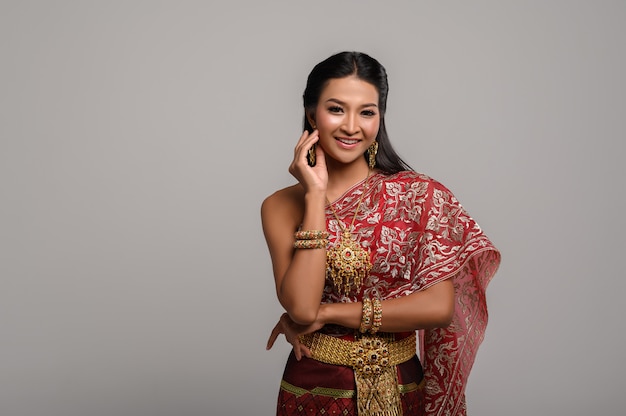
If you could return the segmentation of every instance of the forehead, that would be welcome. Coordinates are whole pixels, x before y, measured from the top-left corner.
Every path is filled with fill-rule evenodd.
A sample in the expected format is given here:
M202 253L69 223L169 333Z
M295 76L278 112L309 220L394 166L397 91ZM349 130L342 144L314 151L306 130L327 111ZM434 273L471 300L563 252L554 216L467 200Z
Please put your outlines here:
M364 102L378 104L378 92L375 86L354 76L350 76L343 78L335 78L328 81L328 82L322 91L320 98L320 103L332 98L347 102Z

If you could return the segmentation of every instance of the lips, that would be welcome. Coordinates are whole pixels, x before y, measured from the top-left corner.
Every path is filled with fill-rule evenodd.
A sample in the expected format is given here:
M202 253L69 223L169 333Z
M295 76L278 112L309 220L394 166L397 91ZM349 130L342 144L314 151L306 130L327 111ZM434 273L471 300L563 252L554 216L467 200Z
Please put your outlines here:
M355 139L338 137L338 138L335 139L346 145L354 145L360 142L360 139Z

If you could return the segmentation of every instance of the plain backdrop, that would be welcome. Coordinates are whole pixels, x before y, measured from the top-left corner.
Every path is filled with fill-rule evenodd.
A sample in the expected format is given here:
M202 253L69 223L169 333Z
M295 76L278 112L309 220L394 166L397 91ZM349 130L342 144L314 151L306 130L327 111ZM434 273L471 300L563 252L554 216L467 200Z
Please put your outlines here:
M223 1L57 1L1 0L0 17L0 416L127 416L272 415L288 346L282 337L272 351L265 351L265 342L281 311L275 296L269 258L261 230L259 208L264 197L294 181L286 171L302 126L301 97L306 77L315 63L341 50L359 50L376 57L388 70L390 85L387 126L398 152L415 168L448 185L501 251L504 260L488 291L490 323L466 390L470 416L582 415L622 415L626 409L623 306L626 287L624 274L626 113L626 3L622 1Z

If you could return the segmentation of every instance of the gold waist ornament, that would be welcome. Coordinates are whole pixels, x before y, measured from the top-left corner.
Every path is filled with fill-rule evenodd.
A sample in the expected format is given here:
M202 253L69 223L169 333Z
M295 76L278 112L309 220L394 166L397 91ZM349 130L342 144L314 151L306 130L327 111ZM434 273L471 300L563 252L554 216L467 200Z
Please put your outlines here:
M357 391L357 407L359 416L401 416L402 412L396 366L411 359L416 354L416 333L395 342L392 334L363 335L359 334L354 341L346 340L317 332L300 336L300 341L310 349L313 359L329 364L349 366L353 368L355 376Z

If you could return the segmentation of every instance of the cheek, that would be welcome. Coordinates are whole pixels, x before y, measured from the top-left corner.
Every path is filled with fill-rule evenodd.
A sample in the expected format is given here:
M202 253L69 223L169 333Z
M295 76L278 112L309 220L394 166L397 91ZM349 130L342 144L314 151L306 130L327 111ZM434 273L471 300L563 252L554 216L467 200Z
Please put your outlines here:
M317 117L317 125L318 129L326 131L336 129L340 124L340 120L338 117L334 117L326 113L323 113Z
M366 128L367 136L373 138L374 140L377 136L380 126L380 120L378 119L376 120L372 120L372 122L368 124Z

